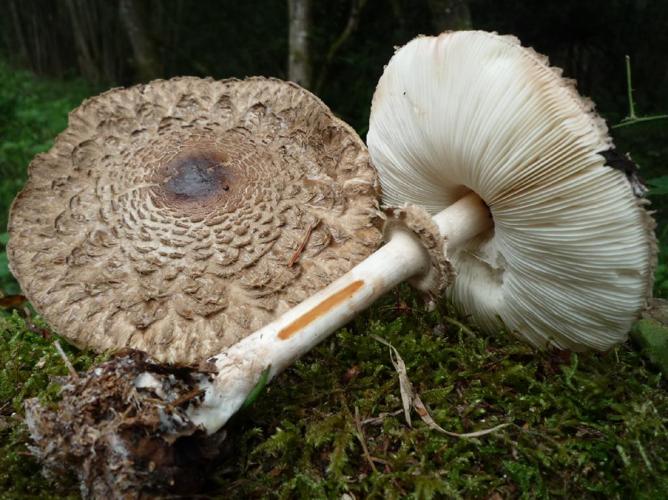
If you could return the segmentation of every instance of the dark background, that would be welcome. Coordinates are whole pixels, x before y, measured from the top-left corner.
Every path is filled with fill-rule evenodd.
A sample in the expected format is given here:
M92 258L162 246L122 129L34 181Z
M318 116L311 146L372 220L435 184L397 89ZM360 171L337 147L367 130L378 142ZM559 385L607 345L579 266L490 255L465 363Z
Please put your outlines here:
M577 79L580 92L594 98L601 112L614 123L623 117L627 110L624 54L632 57L637 101L642 112L668 111L668 2L664 0L564 0L553 2L506 0L331 0L312 2L310 39L313 79L312 89L336 112L363 132L366 125L371 95L385 63L389 60L395 46L404 44L418 34L435 34L443 30L460 26L515 34L526 44L550 56L553 65L564 68L566 76ZM236 1L140 0L128 2L137 6L138 22L158 60L151 70L142 72L134 56L126 28L119 15L119 0L8 0L0 20L2 54L13 66L27 68L40 75L63 78L81 77L102 88L136 83L147 77L168 77L178 75L196 75L220 78L265 75L287 79L288 48L288 2L274 0ZM328 66L326 78L318 85L332 43L342 34L354 4L359 6L359 19L351 35L343 42ZM447 11L464 5L468 17L448 15Z

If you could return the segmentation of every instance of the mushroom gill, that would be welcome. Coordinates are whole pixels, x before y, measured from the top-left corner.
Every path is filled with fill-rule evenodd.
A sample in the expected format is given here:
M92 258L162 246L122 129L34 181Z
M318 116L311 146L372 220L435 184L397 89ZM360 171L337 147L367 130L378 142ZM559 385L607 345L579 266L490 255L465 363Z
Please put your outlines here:
M49 152L37 156L29 166L30 180L11 208L9 254L11 269L36 308L56 330L76 344L100 350L128 347L144 350L160 361L195 363L217 353L273 319L353 267L380 244L377 180L361 138L313 95L294 84L263 78L217 81L194 78L177 78L108 92L88 100L70 114L69 124Z
M485 331L494 332L504 328L536 347L583 350L591 348L604 351L623 341L650 297L657 254L653 222L632 164L622 161L623 169L614 166L619 157L604 121L596 114L593 102L578 95L574 82L562 78L560 70L550 67L547 58L521 45L517 38L478 31L445 32L437 37L419 37L397 50L385 69L373 98L367 141L374 166L378 169L386 205L414 205L441 219L438 214L473 195L485 209L463 210L440 227L447 244L447 256L458 275L447 291L456 307ZM487 214L492 215L493 225L488 225Z

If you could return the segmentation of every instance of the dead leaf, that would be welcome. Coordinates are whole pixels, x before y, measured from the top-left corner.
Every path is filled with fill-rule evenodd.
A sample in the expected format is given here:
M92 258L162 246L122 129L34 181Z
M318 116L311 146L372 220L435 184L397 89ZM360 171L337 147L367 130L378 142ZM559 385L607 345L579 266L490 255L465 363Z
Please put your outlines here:
M412 427L412 424L410 412L411 404L413 397L413 387L407 375L407 372L405 364L395 347L388 342L378 336L372 335L373 338L390 348L390 358L393 365L399 376L400 390L403 407L406 421L409 427Z
M14 309L19 307L23 305L27 300L26 296L20 295L10 295L8 296L0 297L0 309Z
M412 406L425 424L431 429L452 437L463 438L473 438L483 436L497 431L510 425L510 423L500 424L492 428L468 433L457 433L445 430L435 422L410 381L407 374L406 366L397 349L385 340L375 335L371 337L389 347L391 361L399 376L400 389L403 407L407 423L411 426L410 410Z
M510 425L510 423L504 423L488 429L466 433L457 433L445 430L434 421L430 414L418 395L415 395L413 402L413 406L423 421L428 427L451 437L464 438L471 438L480 437L497 431Z

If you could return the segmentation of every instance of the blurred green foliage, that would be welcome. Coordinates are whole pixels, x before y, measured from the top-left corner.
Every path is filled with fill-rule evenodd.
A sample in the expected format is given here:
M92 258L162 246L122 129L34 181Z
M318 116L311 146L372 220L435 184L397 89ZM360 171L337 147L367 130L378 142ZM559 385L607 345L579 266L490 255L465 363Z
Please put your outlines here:
M5 248L8 241L7 225L9 209L12 201L27 179L27 166L35 155L50 148L56 135L66 127L68 113L93 91L92 87L81 80L52 80L34 77L30 72L14 69L0 59L0 293L7 295L19 293L19 287L9 271Z
M0 233L0 291L6 295L18 294L20 290L18 284L14 279L9 269L9 266L7 254L5 250L9 239L8 233Z
M655 178L649 179L647 183L653 196L661 196L668 195L668 176L661 176Z
M80 104L82 100L93 92L91 86L80 80L52 80L35 78L31 73L10 67L0 59L0 233L6 228L9 207L15 195L21 188L27 177L27 166L35 154L48 150L57 134L66 127L68 112Z

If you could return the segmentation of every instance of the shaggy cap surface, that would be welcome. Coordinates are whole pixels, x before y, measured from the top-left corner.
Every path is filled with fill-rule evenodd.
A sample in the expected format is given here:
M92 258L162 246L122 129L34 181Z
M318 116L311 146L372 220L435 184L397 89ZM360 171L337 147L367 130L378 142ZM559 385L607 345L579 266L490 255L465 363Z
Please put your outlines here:
M33 305L58 332L79 346L101 350L129 347L146 351L160 361L195 363L219 352L332 282L372 252L381 242L377 179L363 142L349 126L335 117L320 100L295 84L264 78L218 81L193 78L178 78L110 91L86 101L70 114L69 124L49 152L37 156L29 167L29 180L13 204L10 217L8 253L12 270Z

